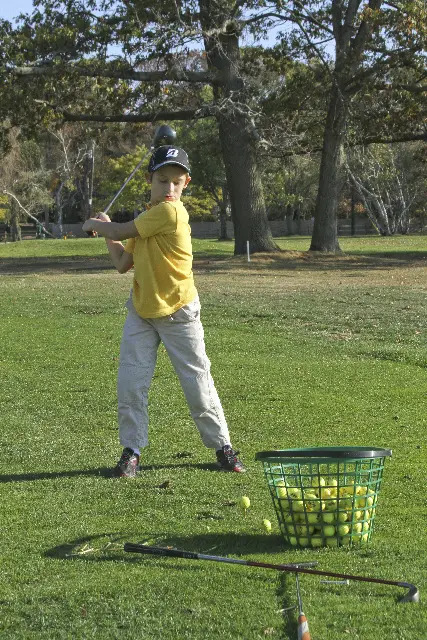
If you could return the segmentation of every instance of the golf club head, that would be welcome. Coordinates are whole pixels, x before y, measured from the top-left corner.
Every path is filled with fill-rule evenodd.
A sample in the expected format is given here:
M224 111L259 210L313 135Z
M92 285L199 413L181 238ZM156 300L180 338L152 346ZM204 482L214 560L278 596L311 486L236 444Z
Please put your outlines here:
M153 148L156 149L160 146L174 144L176 137L176 132L173 128L168 125L160 125L156 130L153 142Z
M399 602L413 602L418 603L420 598L418 588L414 585L408 583L401 585L409 588L408 592L403 597L399 598Z

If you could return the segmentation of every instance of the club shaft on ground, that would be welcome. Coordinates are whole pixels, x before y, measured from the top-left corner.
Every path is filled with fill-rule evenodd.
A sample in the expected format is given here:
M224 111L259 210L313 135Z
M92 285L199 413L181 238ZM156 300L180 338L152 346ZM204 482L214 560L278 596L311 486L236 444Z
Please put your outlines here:
M299 581L298 572L295 573L296 581L297 592L298 608L298 640L311 640L308 623L307 619L303 611L302 600L300 590L300 586Z
M417 588L411 583L400 581L393 581L379 578L375 578L318 570L306 567L314 565L311 563L279 564L250 561L218 556L200 554L182 550L160 547L156 547L140 544L126 542L123 549L128 552L134 552L144 554L169 556L187 559L209 560L213 561L244 565L281 571L285 571L332 577L394 586L398 586L410 590L403 600L419 602L419 593Z
M198 553L170 548L156 547L134 543L125 543L124 550L128 552L133 552L150 555L160 555L188 559L203 560L207 560L232 564L237 564L249 566L259 566L266 567L267 563L261 563L240 559ZM315 566L318 562L309 562L305 563L299 563L284 565L267 565L271 568L275 568L277 566L285 566L292 570L291 568Z

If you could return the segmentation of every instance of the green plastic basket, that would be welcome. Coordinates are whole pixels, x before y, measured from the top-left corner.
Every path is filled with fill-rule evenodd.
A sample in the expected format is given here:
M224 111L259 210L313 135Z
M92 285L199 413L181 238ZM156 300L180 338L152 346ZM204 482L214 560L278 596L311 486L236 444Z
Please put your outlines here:
M282 535L288 544L299 547L329 547L365 545L371 541L385 459L392 454L391 450L365 447L321 447L257 452L256 459L263 463L264 471Z

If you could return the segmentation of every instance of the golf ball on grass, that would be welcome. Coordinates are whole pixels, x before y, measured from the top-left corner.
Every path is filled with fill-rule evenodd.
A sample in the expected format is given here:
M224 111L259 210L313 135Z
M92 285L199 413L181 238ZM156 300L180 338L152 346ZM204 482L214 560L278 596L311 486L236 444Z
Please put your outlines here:
M272 525L270 521L268 519L264 519L263 522L263 526L265 530L269 533L270 533L272 529Z
M246 496L243 496L239 499L238 503L241 509L244 511L245 515L247 510L251 505L250 499Z

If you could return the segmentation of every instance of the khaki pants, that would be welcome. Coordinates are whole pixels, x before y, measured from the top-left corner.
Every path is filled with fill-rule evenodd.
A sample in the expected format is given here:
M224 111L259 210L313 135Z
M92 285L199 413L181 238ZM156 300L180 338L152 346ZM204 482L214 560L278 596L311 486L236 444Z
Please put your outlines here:
M221 404L210 373L210 362L205 352L204 333L200 317L200 304L197 297L193 302L187 304L171 315L162 318L144 319L137 314L130 299L127 304L128 314L125 322L120 350L120 362L118 376L118 414L120 443L125 447L141 449L148 445L148 394L156 363L158 346L163 343L180 381L190 411L205 446L217 450L230 443L228 428Z

